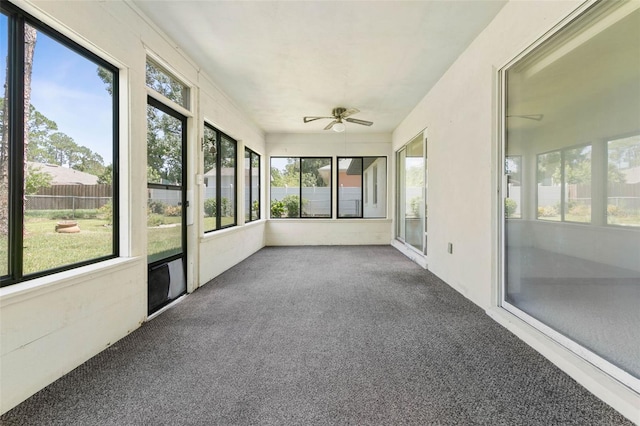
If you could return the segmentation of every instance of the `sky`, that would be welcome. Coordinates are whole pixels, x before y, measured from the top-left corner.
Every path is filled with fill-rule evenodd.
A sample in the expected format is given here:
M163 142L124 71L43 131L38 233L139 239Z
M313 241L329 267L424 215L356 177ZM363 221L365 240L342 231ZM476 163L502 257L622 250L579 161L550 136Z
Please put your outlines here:
M76 53L38 30L33 66L31 104L42 114L57 123L59 131L68 135L79 145L87 147L103 157L105 165L112 163L112 100L103 81L97 75L98 65ZM7 30L7 19L3 14L0 18L0 58L6 58L8 41ZM6 66L0 66L0 80L4 83L6 76Z

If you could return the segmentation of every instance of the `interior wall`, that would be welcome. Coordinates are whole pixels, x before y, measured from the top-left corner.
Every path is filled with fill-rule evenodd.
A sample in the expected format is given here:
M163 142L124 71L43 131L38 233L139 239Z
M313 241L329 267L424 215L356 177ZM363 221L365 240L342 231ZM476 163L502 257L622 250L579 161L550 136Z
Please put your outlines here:
M392 163L391 152L391 135L374 133L350 134L349 127L345 133L326 132L305 134L279 133L268 134L266 138L268 157L284 157L321 156L333 157L332 174L332 199L333 219L268 219L265 229L265 242L266 246L291 245L372 245L389 244L392 238L391 225L391 195L387 190L387 219L336 219L337 199L335 188L337 176L337 157L364 156L387 156L387 165ZM391 168L387 166L387 189L391 186ZM269 215L269 188L266 188L266 215ZM269 187L269 174L266 175L265 186ZM265 170L269 170L269 158L267 158Z
M429 269L478 305L487 308L494 304L493 277L496 259L495 241L498 170L497 158L497 71L576 8L582 1L521 2L512 0L503 8L493 21L474 41L393 133L393 151L397 150L426 127L428 138L429 215L428 220L429 237L427 249ZM453 253L448 253L448 243L453 243Z
M203 118L207 119L261 155L265 154L264 135L229 99L208 76L201 74L198 66L153 26L145 21L132 6L124 2L15 1L19 7L120 68L121 90L120 146L121 208L120 214L121 238L121 258L111 260L0 288L0 412L5 412L140 326L147 319L146 199L146 110L145 65L147 52L155 56L193 88L193 116L188 119L189 142L187 190L194 194L191 214L195 221L187 228L188 250L189 291L264 246L261 228L265 221L235 229L216 238L204 237L201 231L199 208L200 202L196 173L201 169L199 142ZM197 264L209 265L202 269Z

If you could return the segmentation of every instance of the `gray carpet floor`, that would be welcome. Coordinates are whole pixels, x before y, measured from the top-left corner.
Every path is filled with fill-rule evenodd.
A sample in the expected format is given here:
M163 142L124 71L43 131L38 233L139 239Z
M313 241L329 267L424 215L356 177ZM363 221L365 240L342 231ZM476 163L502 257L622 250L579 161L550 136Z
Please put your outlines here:
M210 282L179 303L1 417L2 424L15 425L429 425L626 425L630 423L432 274L423 270L388 245L357 247L270 247L262 250Z

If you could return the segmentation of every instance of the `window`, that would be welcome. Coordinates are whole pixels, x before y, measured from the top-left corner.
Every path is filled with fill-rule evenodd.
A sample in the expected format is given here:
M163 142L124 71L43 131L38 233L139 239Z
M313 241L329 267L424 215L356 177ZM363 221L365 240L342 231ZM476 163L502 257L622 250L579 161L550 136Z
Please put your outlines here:
M271 201L270 206L271 218L324 218L331 217L332 204L331 199L332 159L319 157L286 158L280 157L271 157Z
M190 92L188 87L173 77L170 73L166 71L159 65L147 57L146 68L146 85L153 90L179 105L189 110L189 96Z
M338 159L338 218L386 218L386 157L345 157Z
M244 193L245 201L245 223L260 219L260 156L248 148L245 148L245 189Z
M426 228L427 222L426 195L427 153L426 140L422 132L396 153L397 175L396 210L397 208L396 227L397 237L407 245L426 255Z
M204 133L204 183L205 187L204 202L204 216L205 232L208 232L229 227L236 225L236 191L237 181L236 158L237 142L225 134L206 123L205 122Z
M640 29L640 9L628 2L599 2L585 7L581 15L568 20L568 24L504 68L504 159L506 164L501 193L506 198L503 228L503 306L513 313L605 370L622 382L638 391L640 334L628 331L637 329L638 308L640 304L638 254L640 250L640 78L640 37L630 37ZM511 199L516 205L513 211L508 207Z
M537 217L541 220L561 221L589 223L591 219L591 145L581 147L561 150L538 155L538 206Z
M118 108L118 69L4 1L0 6L0 57L8 61L0 67L0 77L4 86L1 99L0 196L0 277L5 285L118 256L118 173Z
M607 148L608 171L607 176L607 224L640 227L640 134L629 137L608 141Z

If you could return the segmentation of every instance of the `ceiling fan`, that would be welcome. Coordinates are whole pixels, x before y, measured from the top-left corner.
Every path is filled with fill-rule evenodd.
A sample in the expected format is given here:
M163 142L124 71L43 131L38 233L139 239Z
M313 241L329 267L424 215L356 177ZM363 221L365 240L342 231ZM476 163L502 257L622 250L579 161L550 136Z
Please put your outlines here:
M349 108L337 107L332 110L332 116L305 116L302 120L306 123L321 119L333 119L333 121L326 126L324 130L332 129L337 132L341 132L345 130L345 125L343 121L367 126L371 126L374 122L352 118L350 116L359 112L359 110L355 108Z

